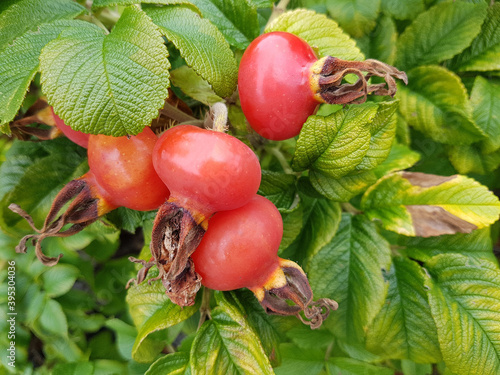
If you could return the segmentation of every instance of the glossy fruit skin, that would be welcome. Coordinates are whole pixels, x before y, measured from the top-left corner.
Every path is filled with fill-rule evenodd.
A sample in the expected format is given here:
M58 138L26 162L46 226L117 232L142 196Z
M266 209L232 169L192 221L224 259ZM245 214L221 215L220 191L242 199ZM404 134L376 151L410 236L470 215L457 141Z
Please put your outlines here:
M235 209L244 205L255 195L259 187L261 178L261 171L259 162L256 156L249 147L239 140L225 133L208 130L189 125L180 125L169 129L160 137L153 151L153 164L159 176L172 193L169 201L175 202L179 205L200 214L205 218L218 211Z
M192 256L195 266L195 270L202 278L202 284L211 289L224 291L247 287L251 288L263 285L269 277L279 266L279 260L277 253L283 234L283 225L281 215L272 202L261 196L256 195L249 203L235 210L218 212L209 221L208 230Z
M273 140L284 140L298 135L307 117L313 114L319 104L314 98L310 83L311 69L312 64L318 60L311 47L302 39L290 33L284 32L271 32L260 36L251 43L244 53L240 63L238 77L238 88L242 109L249 123L254 130L265 138Z
M63 120L58 116L55 113L52 108L53 119L54 118L56 126L65 136L73 142L85 148L88 148L89 134L74 130L72 128L65 124Z
M139 135L129 137L125 136L117 137L102 135L91 135L89 139L88 152L88 159L90 170L94 173L97 183L110 195L113 204L141 211L146 211L156 209L169 197L169 191L155 172L152 162L152 152L158 138L150 128L146 127Z

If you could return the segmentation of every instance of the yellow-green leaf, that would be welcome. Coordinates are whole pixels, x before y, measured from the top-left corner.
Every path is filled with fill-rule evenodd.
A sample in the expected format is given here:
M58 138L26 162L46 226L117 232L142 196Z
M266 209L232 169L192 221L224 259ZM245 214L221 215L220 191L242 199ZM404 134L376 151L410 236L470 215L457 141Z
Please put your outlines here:
M472 179L459 175L446 177L414 172L398 172L383 178L367 190L362 200L362 209L370 218L380 220L385 228L405 235L427 237L445 234L468 233L475 229L486 227L497 221L500 214L500 202L496 196L484 186Z

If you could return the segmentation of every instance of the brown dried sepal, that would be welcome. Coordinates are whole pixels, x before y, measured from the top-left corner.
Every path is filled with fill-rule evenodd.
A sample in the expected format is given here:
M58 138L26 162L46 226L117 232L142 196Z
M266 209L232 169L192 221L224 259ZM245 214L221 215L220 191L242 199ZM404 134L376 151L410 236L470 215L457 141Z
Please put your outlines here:
M155 218L152 233L152 238L150 246L151 253L153 257L151 261L147 262L132 258L128 258L134 262L143 264L143 268L138 273L136 281L138 285L145 279L148 271L155 264L159 271L158 276L148 281L161 280L170 299L175 303L181 306L189 306L194 304L196 294L201 286L201 277L195 272L194 265L190 257L200 242L206 230L206 222L197 223L189 211L172 202L167 201L160 208Z
M300 266L291 261L280 258L278 267L268 280L264 286L251 289L267 313L284 316L288 316L292 315L298 317L303 323L308 325L313 329L319 328L328 316L331 310L336 310L339 304L333 300L324 298L313 302L313 294L306 275ZM294 302L292 305L288 301Z
M44 98L39 98L27 111L22 118L18 118L10 124L10 130L16 138L23 140L29 140L31 136L35 136L39 140L47 140L56 138L64 134L55 126L55 121L50 107ZM40 124L51 126L49 128L45 128L38 126Z
M53 202L49 212L41 229L36 228L33 220L30 215L15 203L9 204L9 209L23 217L37 234L29 234L22 238L15 249L17 253L27 253L27 242L31 240L38 258L45 266L52 266L57 264L62 255L55 257L49 257L42 253L41 242L48 237L67 237L79 232L92 223L105 213L115 208L102 201L92 188L87 179L89 175L88 173L80 178L71 181L58 193ZM65 211L58 216L60 210L69 202L71 202ZM63 229L67 224L72 224L69 228Z
M395 78L401 79L407 85L407 76L405 72L400 71L394 67L374 59L370 59L363 61L353 61L343 60L335 57L327 56L314 63L311 70L311 87L315 95L316 100L323 103L334 104L364 103L368 94L395 96L397 88ZM353 74L359 77L355 84L342 83L344 77L349 74ZM385 79L385 83L368 84L368 79L375 76Z

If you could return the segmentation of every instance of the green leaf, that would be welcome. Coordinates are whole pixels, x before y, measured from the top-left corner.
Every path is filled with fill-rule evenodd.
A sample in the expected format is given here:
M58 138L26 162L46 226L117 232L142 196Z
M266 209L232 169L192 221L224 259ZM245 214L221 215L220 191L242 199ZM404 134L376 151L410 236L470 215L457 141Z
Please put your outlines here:
M395 257L388 275L389 287L386 301L367 332L366 346L368 350L384 358L396 359L409 359L421 363L436 363L441 361L441 357L436 329L430 310L427 298L427 293L424 287L425 275L423 270L416 262L404 257Z
M19 142L14 144L7 154L7 160L0 168L0 180L4 181L7 185L0 203L0 222L2 229L8 233L25 234L33 231L22 218L8 209L9 204L16 203L33 217L36 224L42 223L48 211L51 201L63 186L72 179L79 177L88 170L86 159L86 153L78 146L65 138L45 142L43 148L34 148L38 151L30 155L23 152L29 152L29 145L23 145Z
M193 374L267 374L273 374L273 370L257 336L249 326L240 310L225 299L222 293L216 292L217 307L211 310L211 319L204 322L198 331L191 348L191 370Z
M380 0L330 0L326 3L326 7L331 17L337 21L342 29L354 37L360 37L370 32L375 27L380 5Z
M90 362L80 362L74 363L60 363L55 366L52 373L54 375L90 375L95 374L94 370L95 370L94 364Z
M488 13L478 36L473 40L471 45L461 54L456 57L452 62L452 67L460 71L483 71L500 70L500 3L493 3L488 9Z
M150 286L148 281L158 275L158 270L150 270L147 279L139 285L132 286L128 291L126 299L134 323L138 330L137 337L132 350L132 356L137 361L144 361L146 355L149 359L153 354L153 359L157 353L149 353L148 352L148 345L142 345L145 340L151 333L171 327L187 319L195 313L199 308L199 301L192 306L182 307L175 304L166 296L164 285L159 281L152 282Z
M341 208L339 203L329 200L320 198L318 199L302 196L303 207L302 218L302 229L291 247L296 246L299 254L295 254L294 258L302 258L306 256L312 256L331 241L335 235L341 219Z
M338 111L327 117L317 116L310 116L303 126L297 142L296 149L292 162L292 168L297 171L309 168L317 170L323 174L336 178L344 176L355 169L357 165L361 163L368 151L371 136L369 124L374 118L377 112L377 106L371 103L366 103L365 105L351 106L346 109Z
M413 258L418 260L424 262L437 255L442 254L459 254L470 258L471 262L480 261L489 261L497 264L496 258L493 252L493 246L491 238L491 232L489 227L485 228L479 229L467 234L459 233L452 235L445 235L427 238L415 237L407 237L401 238L398 242L398 246L404 246L406 253Z
M47 299L43 310L36 323L35 324L42 329L43 334L48 335L54 335L66 338L68 334L68 329L67 320L63 310L60 304L55 300L51 299Z
M13 120L19 109L24 99L30 84L38 70L39 64L39 58L42 48L50 41L56 38L65 28L78 26L84 21L66 21L64 20L51 23L43 24L35 31L28 31L4 49L0 51L0 81L0 130L10 134L10 128L3 126Z
M279 254L296 240L300 233L303 227L304 223L304 204L299 204L296 209L286 212L281 212L282 217L283 221L283 236L281 241L279 250Z
M285 343L280 345L279 349L282 353L283 357L283 362L280 367L275 368L276 375L301 375L305 374L310 375L316 375L320 374L324 366L324 359L325 355L323 350L319 350L315 348L309 348L305 349L289 343Z
M5 10L0 13L0 50L2 50L23 34L30 30L35 31L39 25L61 19L70 19L84 12L84 7L71 0L52 0L49 7L45 0L21 0L12 4Z
M73 285L80 273L79 269L74 266L67 264L58 264L48 269L43 273L42 277L43 281L44 289L49 297L57 297L62 295L68 292L73 286Z
M262 170L262 178L258 193L264 196L268 199L281 211L288 211L297 200L297 192L296 183L297 179L295 175L293 175L265 170Z
M497 150L490 153L484 153L481 144L485 144L489 140L487 139L480 143L474 143L470 145L451 145L447 147L447 151L449 159L453 166L459 173L464 174L473 173L484 174L488 172L493 171L500 165L500 149Z
M407 0L403 1L397 0L381 0L381 9L387 14L396 19L413 19L417 15L423 11L425 6L424 0Z
M183 5L191 5L193 8L193 10L196 10L194 4L193 6L189 0L93 0L92 8L97 8L110 6L121 5L131 5L140 3L147 4L176 5L180 4Z
M313 256L309 257L305 268L308 273L308 278L316 298L326 297L336 300L339 304L338 310L330 315L329 319L325 322L335 336L342 340L354 343L363 341L365 329L372 321L382 306L384 302L388 286L384 277L384 270L388 270L391 262L389 243L379 235L374 225L363 216L353 216L349 214L343 214L337 233L330 242L321 247Z
M146 375L162 375L166 374L173 375L178 375L191 374L189 362L189 353L181 352L175 352L162 357L152 364L151 366L145 374Z
M383 162L389 155L396 133L396 118L395 114L399 103L398 101L391 101L389 102L382 102L378 104L377 112L375 116L372 120L369 126L371 137L368 150L361 162L356 166L355 170L362 171L371 170Z
M265 32L280 31L284 31L292 33L307 41L310 46L317 49L319 57L331 56L347 60L363 60L364 56L360 51L353 40L346 34L342 30L335 21L329 19L324 15L315 13L314 11L302 9L286 12L267 25Z
M367 375L394 375L394 370L389 368L376 366L372 364L364 362L352 358L332 357L327 362L327 367L330 374L347 375L356 375L360 374Z
M169 78L168 70L170 66L167 58L168 54L162 38L156 27L146 15L136 7L127 7L111 32L108 36L98 27L89 23L80 27L63 31L58 38L45 46L40 57L41 83L48 100L65 123L74 129L89 133L98 133L117 136L140 133L158 114L158 109L162 107L168 94Z
M371 219L379 219L385 228L408 236L420 236L425 237L458 233L468 233L477 228L483 228L497 221L500 213L500 203L497 197L484 186L472 179L459 175L446 177L415 172L399 172L384 177L366 191L361 203L362 209Z
M245 317L247 322L257 335L264 350L270 361L273 366L281 364L281 353L277 349L280 343L283 339L281 331L282 329L280 322L283 321L278 317L266 313L256 298L254 294L247 289L242 289L232 292L224 293L225 298L232 303L238 305Z
M496 104L500 102L500 84L477 75L472 90L470 100L473 111L473 116L474 120L487 136L482 145L482 150L486 153L494 152L500 148L500 107Z
M437 142L453 144L469 144L484 138L484 132L472 121L472 109L468 100L467 92L459 77L445 68L437 66L423 66L408 71L409 86L399 86L398 95L400 102L399 109L407 123Z
M309 178L312 185L320 194L331 200L339 202L346 202L365 191L369 186L376 182L377 178L375 174L371 171L358 172L354 172L339 178L334 178L312 169L309 174Z
M371 33L357 40L357 42L361 50L367 58L376 59L391 64L394 62L396 51L397 30L394 21L388 16L382 15L379 19L375 28Z
M382 177L390 172L402 170L406 169L411 167L418 162L420 158L420 154L412 150L408 147L402 144L394 143L388 156L387 159L373 170L378 179Z
M159 27L168 40L172 41L190 67L213 87L216 94L222 97L229 97L236 88L237 80L237 64L229 45L219 30L206 19L201 19L196 12L181 6L160 7L143 6L145 11Z
M443 254L430 259L425 265L430 273L425 284L428 288L429 302L432 314L437 326L438 337L444 361L451 371L458 374L495 374L500 372L500 342L498 338L500 333L500 311L498 307L500 303L500 271L497 266L489 262L470 264L469 258L459 255Z
M206 105L211 105L225 100L223 99L214 92L211 86L192 69L184 64L180 68L170 71L171 79L172 84L178 87L187 95L196 100L197 100Z
M419 65L435 64L451 58L465 49L480 32L481 25L486 15L486 4L474 4L458 1L441 3L420 14L409 27L408 26L398 39L396 65L398 69L407 70Z
M248 46L250 42L258 36L260 31L256 7L250 0L191 0L192 3L198 7L204 17L208 19L222 32L229 44L239 49L244 49Z

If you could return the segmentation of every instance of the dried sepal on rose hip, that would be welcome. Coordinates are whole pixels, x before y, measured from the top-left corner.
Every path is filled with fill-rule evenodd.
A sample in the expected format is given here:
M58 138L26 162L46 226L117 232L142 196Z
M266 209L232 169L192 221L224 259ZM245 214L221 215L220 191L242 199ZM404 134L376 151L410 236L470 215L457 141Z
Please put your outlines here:
M157 175L153 167L151 157L153 148L158 138L149 128L145 128L141 133L136 136L115 137L100 135L90 135L88 144L89 172L77 179L71 181L57 194L41 229L37 229L30 215L15 204L10 204L9 209L25 218L36 233L24 236L16 248L17 252L23 253L27 251L26 243L30 240L35 247L36 255L43 264L50 266L55 265L61 257L49 257L43 254L41 247L42 239L49 237L66 237L79 232L105 214L121 206L142 211L148 211L158 208L169 196L168 188L164 185ZM64 212L60 213L64 206L69 203Z
M407 83L407 77L405 73L385 63L371 59L364 61L348 61L329 56L318 59L314 51L304 40L293 34L286 32L271 32L255 38L244 53L240 63L238 77L238 90L242 109L251 127L263 137L273 140L284 140L298 135L307 118L314 113L320 103L338 104L363 103L369 94L393 96L396 92L395 78L400 79ZM358 76L357 82L350 84L343 81L344 77L350 73ZM383 78L385 83L368 84L368 79L375 76Z
M140 271L137 282L143 282L149 268L155 265L159 268L159 277L166 289L166 293L172 301L182 306L193 305L195 296L201 284L195 272L190 257L200 242L207 228L209 218L218 211L235 209L244 205L255 195L260 185L261 171L259 162L252 150L237 138L219 131L204 129L189 125L179 125L166 130L159 139L153 151L153 164L159 176L171 192L170 198L160 207L154 222L150 248L153 259L150 263L131 258L132 261L143 264L145 270Z
M261 196L255 196L250 202L235 210L218 212L210 219L208 229L192 257L196 271L201 277L202 284L211 289L225 291L247 287L253 292L267 313L285 316L291 315L296 316L303 322L314 329L320 327L331 311L337 309L338 305L335 301L328 299L313 300L313 294L306 275L300 266L292 261L279 258L277 254L283 233L283 225L281 215L272 202Z

